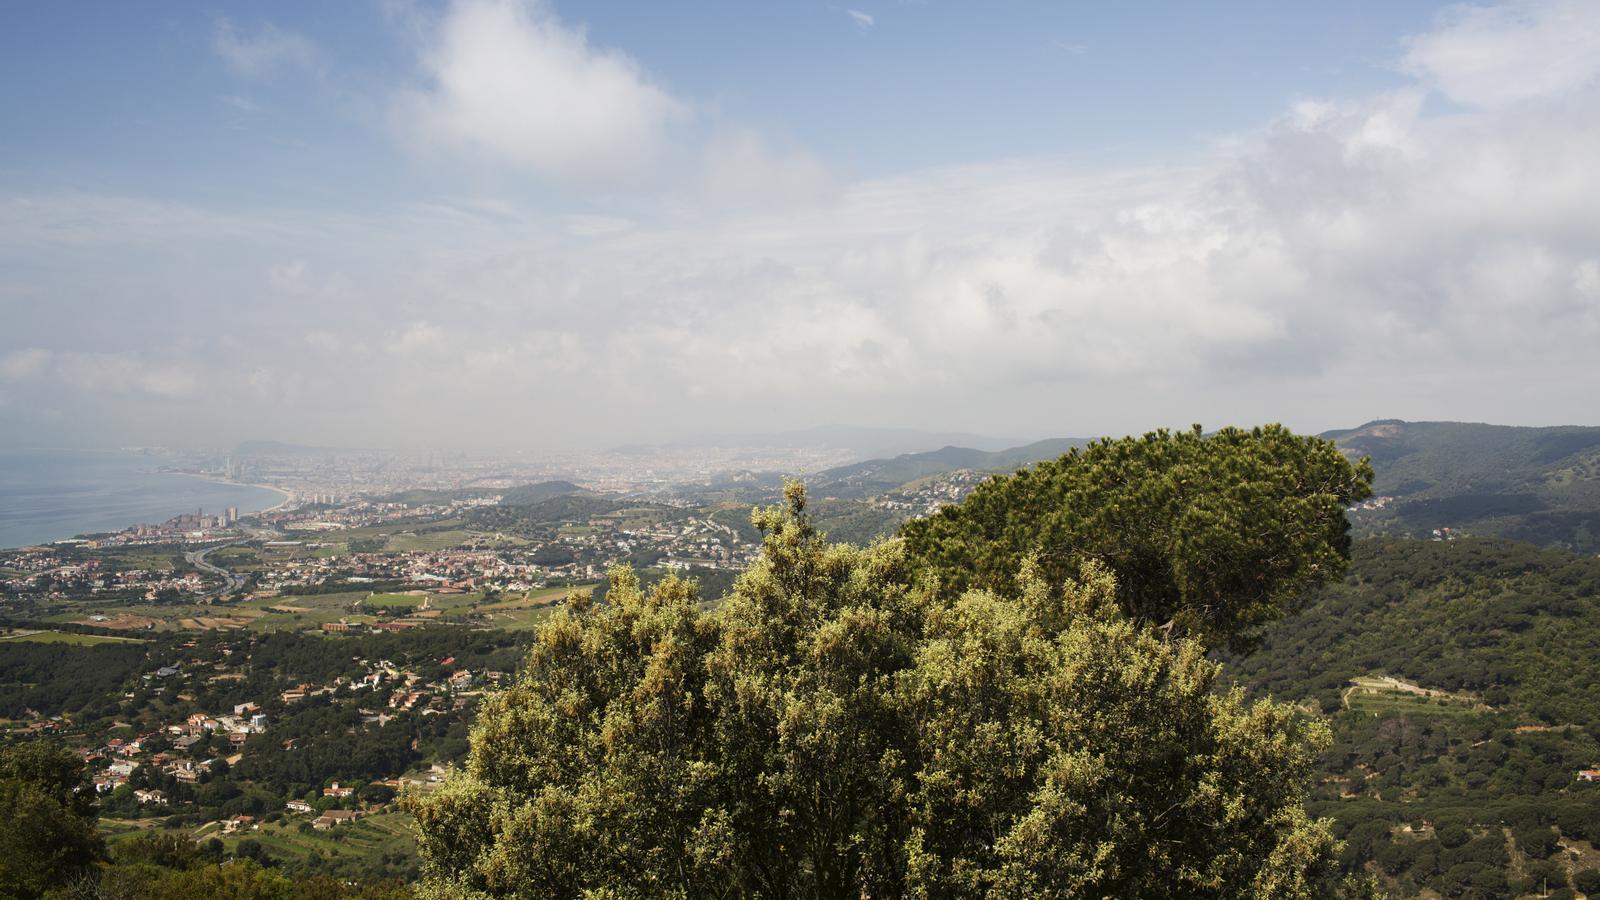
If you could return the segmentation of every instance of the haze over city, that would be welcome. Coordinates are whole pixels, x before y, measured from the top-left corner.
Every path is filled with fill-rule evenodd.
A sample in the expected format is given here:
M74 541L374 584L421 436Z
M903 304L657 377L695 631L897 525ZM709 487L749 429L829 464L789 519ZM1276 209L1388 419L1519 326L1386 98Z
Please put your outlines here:
M252 437L341 446L583 446L848 423L1025 437L1130 433L1161 425L1281 422L1315 431L1384 416L1526 424L1593 423L1600 373L1592 359L1600 329L1600 4L1549 0L1473 5L1367 3L1347 6L1022 4L667 4L399 1L337 4L37 4L10 10L0 47L0 291L0 441L15 445L226 445Z

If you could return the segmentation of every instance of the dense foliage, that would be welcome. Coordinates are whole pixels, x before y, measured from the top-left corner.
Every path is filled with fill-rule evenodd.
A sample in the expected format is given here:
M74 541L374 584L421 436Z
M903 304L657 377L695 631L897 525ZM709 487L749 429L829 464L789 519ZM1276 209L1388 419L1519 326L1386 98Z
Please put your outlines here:
M1217 688L1218 667L1191 638L1168 639L1123 615L1111 573L1095 565L1051 584L1035 566L1018 565L1012 590L941 594L914 571L900 541L865 549L824 543L806 512L798 486L757 521L768 533L762 560L738 580L733 596L716 612L701 612L690 584L669 578L644 591L630 572L616 572L604 606L576 596L540 630L522 679L480 709L467 770L436 793L409 798L419 819L427 893L566 897L582 894L713 896L1061 895L1206 897L1327 895L1336 846L1327 825L1305 815L1303 785L1326 733L1291 709Z
M1115 577L1122 611L1135 621L1171 625L1210 642L1221 638L1243 643L1307 586L1343 573L1350 542L1344 508L1370 494L1371 469L1350 463L1330 441L1296 435L1277 425L1246 431L1228 428L1206 436L1198 426L1187 432L1158 431L1139 438L1105 439L1055 460L984 482L963 502L903 528L914 562L935 574L947 594L973 587L1011 593L1022 561L1034 557L1049 584L1064 585L1089 561L1106 567Z
M1379 671L1449 691L1466 691L1493 707L1517 714L1526 724L1594 724L1600 711L1600 572L1600 560L1500 540L1478 539L1432 542L1389 539L1358 542L1350 578L1315 592L1304 611L1272 627L1256 652L1233 661L1234 671L1256 688L1294 699L1316 697L1325 711L1338 709L1342 692L1350 678Z
M124 682L144 660L146 650L138 643L119 643L65 648L61 645L10 641L0 651L0 718L21 719L30 711L47 716L106 706L119 692Z
M1600 786L1580 780L1576 773L1600 764L1600 745L1593 733L1600 675L1600 561L1501 540L1422 541L1389 539L1356 542L1349 578L1313 593L1304 609L1270 627L1255 652L1228 660L1229 669L1259 694L1316 704L1329 713L1334 739L1322 758L1311 809L1334 818L1345 847L1340 860L1348 870L1375 869L1392 894L1502 897L1577 884L1600 839Z
M97 811L92 790L87 790L83 761L66 748L40 740L0 750L0 897L32 897L87 873L104 851L101 840L95 829Z

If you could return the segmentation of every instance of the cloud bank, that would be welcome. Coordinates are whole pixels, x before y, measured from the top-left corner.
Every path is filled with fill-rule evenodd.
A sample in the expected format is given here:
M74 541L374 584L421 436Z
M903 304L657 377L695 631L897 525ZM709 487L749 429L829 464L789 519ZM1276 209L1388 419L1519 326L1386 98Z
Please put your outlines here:
M1214 153L1184 165L1089 169L1052 159L956 167L816 189L824 179L801 152L788 157L751 132L706 144L709 167L695 194L587 214L541 213L471 198L428 201L376 216L219 212L118 198L47 194L0 202L0 262L12 261L0 298L21 326L0 343L1 414L20 424L35 410L101 416L134 434L152 417L203 404L213 434L366 443L562 443L841 421L1031 434L1124 432L1166 424L1284 421L1301 428L1337 427L1384 415L1547 423L1591 419L1600 384L1600 166L1600 44L1589 5L1554 2L1452 10L1396 62L1415 82L1374 96L1302 102ZM685 108L632 63L533 8L497 2L463 4L445 19L426 64L437 82L411 109L450 142L549 177L584 179L640 166L639 149L660 146ZM784 193L797 183L807 203L723 204L719 194ZM104 296L108 272L119 280L118 303Z

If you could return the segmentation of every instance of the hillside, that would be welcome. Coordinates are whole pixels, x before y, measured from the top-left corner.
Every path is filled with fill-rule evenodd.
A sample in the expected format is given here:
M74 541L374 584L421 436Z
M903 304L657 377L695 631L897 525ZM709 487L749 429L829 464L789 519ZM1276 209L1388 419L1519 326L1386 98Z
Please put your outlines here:
M1466 423L1381 420L1357 428L1324 433L1352 456L1370 456L1376 474L1375 489L1380 498L1351 517L1359 533L1430 536L1435 528L1468 534L1500 536L1589 553L1600 552L1600 427L1529 428Z
M508 506L525 506L541 502L552 498L573 495L585 495L593 493L569 481L557 480L523 485L506 490L502 495L501 504Z
M1600 762L1600 561L1498 539L1431 541L1376 539L1357 542L1349 577L1312 595L1302 610L1271 627L1255 652L1228 660L1229 670L1254 693L1302 703L1329 715L1335 741L1324 757L1313 813L1333 817L1346 843L1345 863L1378 874L1391 895L1519 897L1543 885L1560 886L1577 873L1600 867L1600 787L1577 777Z
M846 498L866 496L892 490L920 478L958 470L973 470L981 472L1008 472L1032 463L1057 457L1074 447L1081 447L1089 442L1084 439L1051 439L997 451L986 451L964 447L948 446L933 451L903 454L890 458L872 459L819 472L807 479L807 484L817 496Z
M1356 542L1349 577L1314 594L1303 610L1271 627L1257 650L1232 664L1239 677L1254 688L1293 700L1316 699L1324 711L1337 710L1350 679L1379 672L1429 687L1479 696L1486 705L1532 725L1600 725L1600 560L1498 539L1464 539L1446 542L1376 539Z

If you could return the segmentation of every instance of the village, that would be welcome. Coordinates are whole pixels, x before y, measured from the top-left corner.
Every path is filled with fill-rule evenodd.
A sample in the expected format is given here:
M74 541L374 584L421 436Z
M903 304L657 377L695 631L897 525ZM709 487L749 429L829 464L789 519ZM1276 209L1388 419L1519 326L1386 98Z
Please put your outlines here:
M505 686L522 646L502 634L459 657L436 649L451 644L449 632L434 632L432 636L375 636L378 645L298 635L207 634L150 641L125 677L120 702L100 715L12 715L14 735L24 738L47 736L67 742L85 762L107 818L182 830L199 842L215 836L230 841L264 830L332 832L373 816L387 823L397 797L406 790L427 791L439 782L465 745L461 739L471 707L484 692ZM383 764L374 766L364 751L379 746Z

